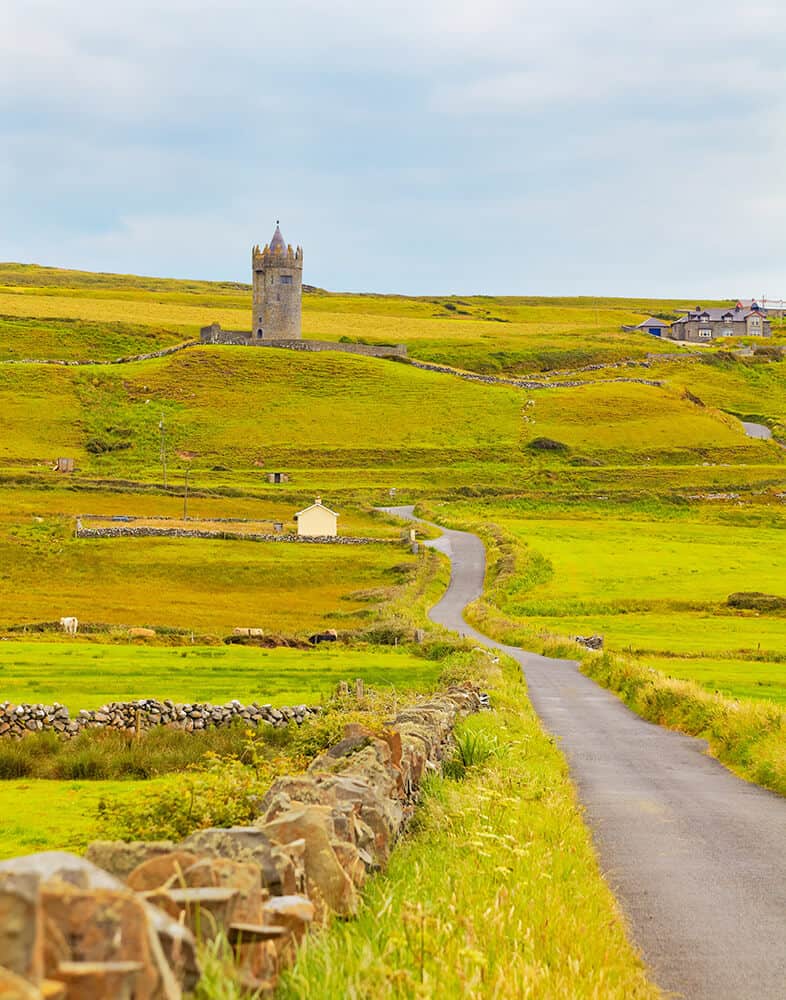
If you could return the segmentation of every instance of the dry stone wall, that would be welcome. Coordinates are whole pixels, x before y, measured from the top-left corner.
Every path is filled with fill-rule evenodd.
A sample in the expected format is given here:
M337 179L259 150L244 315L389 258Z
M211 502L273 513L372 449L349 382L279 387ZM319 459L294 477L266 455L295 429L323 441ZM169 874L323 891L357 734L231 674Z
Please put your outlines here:
M168 356L198 345L198 341L190 340L185 342L153 352L135 355L124 356L109 360L84 359L74 360L52 359L10 359L3 362L5 364L34 364L63 366L110 365L125 364L140 361L145 361Z
M143 699L138 701L113 702L94 710L81 710L72 718L67 707L56 703L49 705L0 703L0 738L21 738L30 733L52 731L66 738L73 738L85 729L112 729L128 732L146 731L159 726L167 726L188 732L231 725L241 719L246 725L257 726L264 723L276 726L284 726L290 723L301 724L321 711L319 707L303 705L276 707L254 703L246 706L236 700L222 706L205 703L176 703L170 700Z
M343 536L302 536L293 534L273 533L246 533L201 529L169 528L152 526L115 525L106 527L89 528L81 527L75 531L76 538L162 537L239 540L239 541L347 545L392 544L399 544L397 540L377 538L367 538Z
M264 348L275 348L311 352L333 351L380 358L399 357L407 357L407 345L370 345L355 343L312 340L314 339L278 339L274 340L256 337L249 331L235 331L222 329L218 323L200 329L201 344L242 346Z
M531 379L517 379L497 376L472 373L433 363L410 360L409 364L418 369L452 375L466 381L488 384L501 385L528 390L535 390L555 388L568 388L583 387L589 384L586 380L569 380L556 382L542 381ZM604 380L603 384L618 383L632 383L660 387L665 383L661 380L617 377ZM599 368L604 366L595 366Z
M0 995L35 1000L58 997L65 1000L177 1000L198 985L201 974L195 943L224 934L232 946L238 975L247 987L269 994L282 971L291 964L309 927L336 915L347 919L355 915L367 875L385 866L395 842L413 812L423 775L438 771L452 744L452 730L458 718L482 708L483 697L471 687L452 687L443 695L408 707L377 734L357 725L347 725L343 739L311 763L305 774L277 780L260 803L258 819L250 826L199 830L182 842L95 842L84 859L61 851L35 854L0 862Z

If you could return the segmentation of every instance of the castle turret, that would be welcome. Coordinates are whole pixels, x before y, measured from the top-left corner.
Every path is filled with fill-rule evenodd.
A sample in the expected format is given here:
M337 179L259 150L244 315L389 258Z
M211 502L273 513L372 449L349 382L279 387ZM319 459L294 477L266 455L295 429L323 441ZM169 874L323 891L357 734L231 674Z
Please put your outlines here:
M262 251L257 244L252 251L252 275L253 293L252 338L265 340L288 340L301 338L301 308L303 252L299 245L294 252L292 246L286 244L277 223L275 231L269 244Z

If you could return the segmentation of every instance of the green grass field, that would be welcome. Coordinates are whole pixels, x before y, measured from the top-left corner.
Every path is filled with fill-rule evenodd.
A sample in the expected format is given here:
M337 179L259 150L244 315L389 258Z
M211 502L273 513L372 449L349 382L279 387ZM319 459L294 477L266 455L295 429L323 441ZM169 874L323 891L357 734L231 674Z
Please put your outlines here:
M120 479L161 477L159 422L165 417L172 479L181 479L187 463L208 483L220 482L222 469L242 469L259 484L261 468L279 468L309 469L312 483L318 468L324 483L354 489L415 480L421 489L434 482L511 485L541 466L720 463L768 464L783 461L775 445L747 439L739 423L715 410L697 407L678 392L635 384L600 385L527 393L504 387L489 387L393 363L364 358L213 347L195 349L163 359L107 368L52 368L0 365L0 396L8 430L0 442L0 465L39 469L61 453L74 456L81 471ZM530 443L544 437L560 441L569 449L563 454L533 450Z
M697 682L707 689L733 698L771 701L782 705L786 704L786 657L778 662L762 662L757 660L724 658L718 659L696 657L688 659L645 656L643 662L669 676Z
M339 681L360 678L378 690L428 689L438 678L441 664L392 647L347 648L324 645L306 650L280 648L271 650L233 646L169 648L102 644L86 641L62 642L7 641L0 644L0 690L3 698L15 702L51 704L55 700L67 706L72 714L82 708L96 708L110 701L132 700L149 697L185 702L227 703L232 700L278 705L319 704L334 690Z
M373 605L385 600L402 580L400 569L413 560L402 547L388 545L348 546L299 545L217 540L161 538L72 539L68 524L45 522L0 533L0 602L5 626L56 620L69 613L86 622L149 627L173 626L203 634L228 635L233 627L250 625L286 635L302 635L322 626L356 627L372 615Z
M96 818L99 802L106 797L130 799L160 785L168 779L163 778L152 781L81 781L77 782L34 779L0 782L0 860L18 855L50 850L66 850L81 853L96 836Z
M756 591L786 596L786 561L783 544L786 516L781 506L756 503L720 507L704 504L671 506L662 502L617 504L610 510L587 499L572 506L564 502L550 510L544 501L456 502L429 510L455 524L489 522L499 525L510 539L515 568L491 583L488 600L507 622L520 624L524 644L528 635L553 638L601 633L609 650L640 656L644 662L673 676L698 680L706 687L742 697L781 700L782 685L786 685L786 614L731 610L725 602L730 593Z

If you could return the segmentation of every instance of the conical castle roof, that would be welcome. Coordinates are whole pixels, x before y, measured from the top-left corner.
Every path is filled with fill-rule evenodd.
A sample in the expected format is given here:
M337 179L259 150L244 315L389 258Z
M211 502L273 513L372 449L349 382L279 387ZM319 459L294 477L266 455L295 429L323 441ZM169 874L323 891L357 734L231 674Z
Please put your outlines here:
M277 224L274 234L270 242L270 250L275 253L276 252L286 253L287 249L287 245L281 233L279 225Z

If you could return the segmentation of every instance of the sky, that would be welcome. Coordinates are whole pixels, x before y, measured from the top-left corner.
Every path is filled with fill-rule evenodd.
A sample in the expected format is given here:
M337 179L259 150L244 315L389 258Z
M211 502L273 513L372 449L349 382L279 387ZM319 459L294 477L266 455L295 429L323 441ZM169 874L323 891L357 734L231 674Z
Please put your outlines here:
M278 218L287 241L304 246L304 282L335 290L435 294L606 295L701 298L786 297L786 4L781 0L591 0L365 0L202 0L79 0L1 0L0 5L0 260L162 276L249 281L251 245L269 241Z

